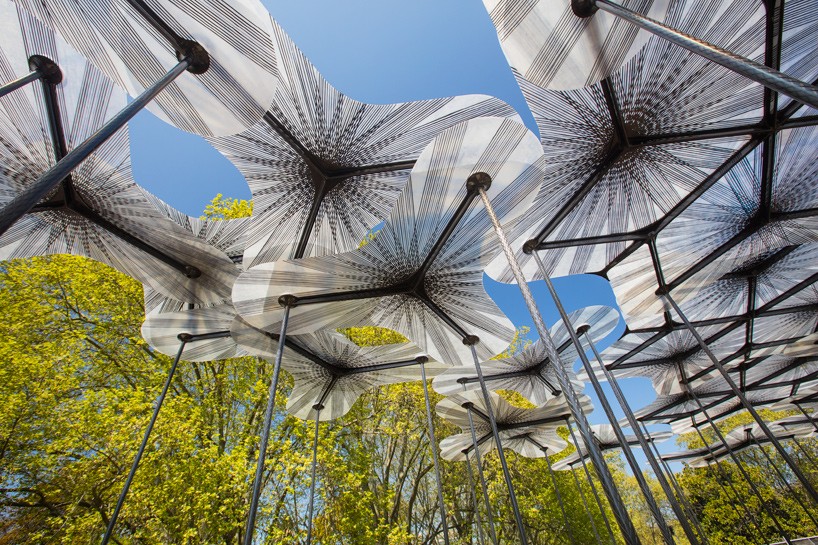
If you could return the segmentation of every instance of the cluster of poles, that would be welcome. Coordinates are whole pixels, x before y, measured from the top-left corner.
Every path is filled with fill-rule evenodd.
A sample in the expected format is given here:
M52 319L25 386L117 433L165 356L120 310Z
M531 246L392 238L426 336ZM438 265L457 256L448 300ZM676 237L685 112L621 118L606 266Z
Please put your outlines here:
M669 524L631 448L640 447L689 543L707 543L707 537L668 464L617 382L616 365L607 364L592 335L601 321L569 315L554 288L544 257L555 247L544 232L517 248L506 232L530 206L547 172L537 140L495 103L487 106L492 113L440 127L408 158L341 167L321 157L272 109L262 108L264 130L270 130L310 172L303 182L315 196L287 259L241 271L238 258L231 300L220 307L185 304L174 313L149 315L144 329L147 339L164 352L175 346L173 362L101 543L113 538L117 521L180 360L196 350L196 358L245 352L274 360L244 538L245 545L253 542L280 371L288 366L311 366L319 371L306 373L301 414L315 421L307 541L311 543L319 421L343 414L344 392L365 379L376 386L398 370L422 381L436 477L443 541L448 544L447 516L427 381L427 368L437 375L452 363L465 392L449 411L465 413L465 445L452 455L466 460L471 481L474 460L492 544L499 542L482 469L481 446L490 440L496 448L521 544L529 542L503 447L532 449L545 458L571 541L573 536L549 458L557 449L538 433L566 424L577 455L569 464L586 510L591 511L574 468L579 463L603 515L606 500L615 521L605 519L607 538L593 525L597 542L616 541L614 526L628 545L641 542L602 453L606 445L621 449L666 544L676 542ZM48 213L77 215L179 273L193 285L209 271L171 254L96 210L71 182L78 168L183 74L202 75L230 59L214 58L203 43L217 43L205 35L200 45L142 0L128 0L128 5L176 57L171 68L80 144L68 148L56 96L63 77L59 64L41 54L29 57L30 72L0 87L0 100L40 82L55 163L22 188L0 209L0 237L27 215ZM666 281L656 232L642 232L640 241L648 247L654 283L650 289L661 304L666 321L689 334L718 381L754 422L737 444L719 430L714 415L681 362L677 370L682 394L695 405L694 427L707 447L702 456L722 471L718 459L729 456L758 495L736 452L747 445L769 445L790 471L808 501L801 505L811 519L818 492L782 441L795 438L786 427L775 429L760 416L755 402L701 333L703 324L694 324L671 291L683 282ZM507 373L501 379L537 378L545 404L554 414L527 419L505 407L490 390L496 374L484 367L507 332L492 330L486 323L463 318L487 295L472 286L483 284L480 249L466 260L451 249L458 244L476 248L490 232L533 320L543 357L529 369ZM406 188L395 192L397 203L382 233L362 249L316 257L308 253L310 235L319 218L323 201L338 185L367 176L387 173L408 176ZM577 18L596 18L600 10L737 73L798 103L818 109L818 89L774 69L700 40L606 0L573 1L571 6ZM390 328L394 323L372 317L396 312L396 300L408 319L403 332L419 346L413 354L359 352L346 359L326 347L336 341L308 337L321 326L354 326L355 308L371 305L365 318ZM533 261L559 312L565 339L556 340L545 324L519 261L522 254ZM588 401L579 391L572 360L566 364L566 349L581 361L583 377L588 379L611 426L606 440L587 421ZM442 296L439 286L454 281L445 275L454 262L473 270L459 302ZM484 137L480 160L458 164L456 150ZM430 211L413 208L412 197L433 195L448 197L445 207ZM607 380L633 434L626 435L600 382ZM431 225L422 242L403 240L408 225L426 221ZM235 155L242 153L233 134L213 143ZM357 269L364 280L343 284L338 271ZM439 161L447 167L445 183L427 175ZM719 442L709 445L699 427L710 425ZM367 270L373 256L385 258L380 270ZM409 261L397 277L385 267ZM512 155L525 165L508 174ZM412 249L412 260L390 251ZM412 320L427 327L422 336L411 325ZM596 488L588 465L593 466L601 493ZM775 520L785 542L791 539ZM815 427L812 417L803 410L806 421ZM595 242L622 242L604 237ZM477 386L470 394L467 382Z

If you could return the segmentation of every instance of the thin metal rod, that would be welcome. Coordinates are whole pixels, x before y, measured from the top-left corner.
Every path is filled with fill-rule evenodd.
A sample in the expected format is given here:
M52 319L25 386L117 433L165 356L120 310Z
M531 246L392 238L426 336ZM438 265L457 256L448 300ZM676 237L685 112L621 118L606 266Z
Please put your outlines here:
M576 545L576 541L573 533L572 526L568 517L567 514L562 496L552 466L548 457L547 448L543 447L541 449L544 455L549 473L563 518L567 533L568 533L569 540L572 545Z
M660 462L668 479L686 512L688 518L693 524L700 537L705 544L709 542L706 535L694 510L687 497L675 476L667 461L662 458L655 441L650 441L650 445L654 454L656 459ZM647 436L648 433L647 426L640 422L640 427Z
M801 405L797 402L793 402L793 403L798 409L808 420L812 425L817 432L818 430L818 423L815 418L813 418L810 414L805 411Z
M137 97L95 133L71 151L48 170L35 182L11 200L0 212L0 235L4 234L15 222L28 212L76 168L169 85L191 65L191 58L185 58L174 66L167 74Z
M685 512L677 501L676 497L650 447L651 442L646 437L615 377L606 367L602 358L589 334L589 329L586 328L583 334L601 369L627 419L645 456L687 537L690 544L697 544L700 540L689 524ZM593 368L589 363L586 369L598 396L604 399L604 394L595 375ZM655 503L651 509L655 508L658 515L661 520L660 529L665 528L670 533L658 507ZM637 482L644 482L641 471L637 463L635 468L631 466L637 479L642 476L642 481ZM615 429L619 428L615 415L609 414L609 418ZM583 365L586 359L585 355L585 349L580 345L579 350L582 355ZM570 322L565 322L570 331L574 331L573 326ZM629 449L626 440L623 444L623 449L627 449L626 456ZM645 488L651 493L645 481ZM603 407L609 405L605 400ZM564 321L568 319L566 314ZM556 297L556 292L552 295ZM651 495L651 500L655 501Z
M255 473L250 507L245 532L244 545L252 545L256 517L263 478L263 472L270 432L275 403L276 392L281 366L285 344L290 307L285 305L275 361L269 389L266 409L260 439L258 459Z
M747 431L748 434L751 440L761 451L767 461L782 481L792 496L804 511L815 527L818 527L818 522L810 511L793 488L786 476L781 471L776 463L772 459L769 454L752 433L752 431Z
M739 74L765 87L786 95L813 108L818 108L818 89L814 86L791 77L781 72L696 38L630 10L608 0L595 0L595 4L599 9L624 19L633 24L708 60Z
M815 460L800 443L794 436L791 440L800 451L807 459L813 467L814 470L818 470L818 464Z
M683 365L679 364L680 375L682 379L681 383L690 397L692 397L719 440L726 450L741 474L759 500L762 507L766 505L766 502L752 479L743 466L740 460L721 432L716 423L712 420L696 394L690 386L687 380ZM788 535L770 510L769 515L777 529L788 545L791 545ZM694 421L692 423L694 428L697 432L714 461L718 462L714 452ZM740 500L741 496L736 493L740 503L744 505Z
M670 303L676 313L683 321L702 349L710 359L714 366L743 406L748 412L759 427L796 476L815 503L818 503L818 493L794 461L771 431L766 423L760 416L744 394L735 383L730 375L710 349L697 331L688 320L686 316L669 293L665 293L661 296Z
M486 406L486 413L488 417L494 439L496 444L498 456L508 491L511 505L520 539L522 545L527 545L528 541L526 532L523 523L513 484L505 456L490 396L486 386L479 359L473 343L470 347L481 388L482 395ZM482 190L480 194L485 194Z
M34 70L28 74L10 82L0 87L0 98L24 86L41 78L43 74L38 70Z
M438 501L441 512L441 516L443 531L443 536L445 545L449 545L449 530L447 520L447 515L443 491L443 483L441 475L440 464L437 451L438 447L435 435L434 426L428 390L427 379L425 369L425 363L421 361L420 366L427 420L427 426L434 465L437 488Z
M311 545L312 541L313 520L315 491L316 483L317 453L317 449L319 434L320 413L322 406L320 403L314 407L316 412L315 419L315 426L312 450L311 474L308 510L308 516L307 537L306 544Z
M466 458L467 475L469 480L469 489L473 502L473 506L475 515L477 531L478 543L481 545L485 545L485 538L482 525L482 520L480 514L479 503L476 490L471 462L468 452L468 449L462 451Z
M600 450L595 443L587 420L567 372L563 366L555 344L547 329L523 274L485 191L480 189L479 194L492 223L510 267L513 273L542 342L553 367L566 401L585 443L598 474L604 491L627 545L640 545L640 540L629 516ZM540 268L545 271L535 251L533 254Z
M471 407L467 406L467 415L469 423L476 463L479 477L489 525L490 536L492 540L493 545L498 545L495 524L490 499L488 495L488 488L482 468L482 459L479 448L479 443L476 434L473 419Z
M581 453L577 439L570 421L566 420L566 423L578 454L582 466L598 508L605 524L612 544L616 544L617 542L603 505L595 487L592 476L585 461L585 457L581 455Z
M714 462L720 473L727 483L733 495L732 497L723 483L717 478L715 479L724 494L730 502L735 512L740 514L734 503L738 503L742 505L745 515L742 521L742 527L749 532L749 526L748 521L750 521L755 528L757 533L755 541L757 545L764 543L763 539L764 533L760 525L748 508L746 504L741 499L742 497L735 488L730 478L718 461L712 462L708 461L708 468L711 469ZM763 536L760 542L757 536Z
M597 544L603 543L594 520L594 518L591 512L585 495L582 489L582 486L580 481L573 466L570 466L570 470L574 479L576 486L578 490L587 515L589 519Z
M187 341L181 339L179 349L169 371L162 390L155 403L153 413L146 429L123 488L121 492L114 510L109 521L106 531L102 539L102 545L106 545L112 537L114 528L121 510L151 433L161 408L170 386Z

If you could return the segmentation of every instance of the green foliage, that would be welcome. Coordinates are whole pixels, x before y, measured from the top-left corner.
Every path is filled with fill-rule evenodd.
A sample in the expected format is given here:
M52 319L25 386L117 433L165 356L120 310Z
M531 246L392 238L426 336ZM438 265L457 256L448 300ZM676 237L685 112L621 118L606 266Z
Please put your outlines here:
M141 285L101 264L77 257L54 256L5 262L0 271L0 399L0 544L97 543L105 528L171 362L146 344L139 331L144 315ZM272 364L260 358L247 357L215 362L181 362L120 518L116 539L119 544L235 544L241 542ZM433 545L442 539L422 384L409 382L366 392L345 417L319 426L318 487L314 539L321 544ZM767 460L757 449L742 455L764 498L759 502L730 462L722 463L723 471L686 469L678 476L713 545L773 542L779 538L768 514L775 513L794 537L816 532ZM258 542L293 545L305 542L306 508L313 424L290 417L284 408L293 382L285 373L280 383L264 475L265 488L257 524ZM545 460L525 458L506 452L530 541L534 545L569 545L568 533ZM473 487L463 463L441 463L452 544L471 544L478 530ZM590 520L570 470L555 475L576 543L595 543L591 520L606 540L603 512L613 521L608 505L597 508L590 485L577 468L581 488L590 505ZM484 469L501 543L517 543L505 482L495 452L485 455ZM609 465L644 544L660 543L657 530L620 458L612 456ZM366 346L408 342L399 332L371 326L341 330L354 342ZM205 212L205 217L227 219L250 214L251 204L218 195ZM805 454L789 445L811 478L816 476L808 456L818 459L818 443L804 439ZM499 358L512 356L530 343L523 329ZM437 439L461 432L435 415ZM479 494L476 502L486 530L486 515ZM518 393L506 392L512 403L524 404ZM697 447L697 437L682 437L686 445ZM736 416L726 426L743 422L747 416ZM442 398L430 390L433 405Z
M251 216L253 211L253 201L242 200L225 197L219 192L206 207L201 219L228 220Z

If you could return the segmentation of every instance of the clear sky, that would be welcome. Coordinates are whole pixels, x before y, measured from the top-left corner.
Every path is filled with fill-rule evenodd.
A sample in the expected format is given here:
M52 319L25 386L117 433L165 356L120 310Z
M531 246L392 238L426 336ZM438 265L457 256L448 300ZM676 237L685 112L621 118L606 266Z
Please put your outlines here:
M473 93L489 94L504 100L516 108L530 129L536 132L536 127L502 53L491 21L480 0L296 0L263 0L269 11L332 85L356 100L374 103L388 103ZM233 166L199 137L184 133L143 112L130 124L134 172L137 182L175 207L191 215L200 215L205 205L218 193L237 198L250 198L246 183ZM568 312L592 304L616 305L610 286L604 279L588 275L559 278L555 282ZM485 277L487 291L517 326L534 326L517 287L498 284ZM635 410L647 404L656 397L647 379L622 380L623 387ZM548 326L558 321L558 315L542 281L530 284ZM590 418L592 423L607 422L589 386L586 391L595 401L596 409ZM621 321L616 331L600 345L600 349L614 341L625 329ZM605 386L617 414L622 416L609 389ZM676 450L672 442L665 442L662 451Z

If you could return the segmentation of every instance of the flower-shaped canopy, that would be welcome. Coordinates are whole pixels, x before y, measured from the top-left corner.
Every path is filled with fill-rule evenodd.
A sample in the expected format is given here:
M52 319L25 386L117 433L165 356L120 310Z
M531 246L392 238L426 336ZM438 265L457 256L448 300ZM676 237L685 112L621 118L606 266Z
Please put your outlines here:
M722 459L730 457L730 452L737 454L744 450L770 442L770 440L756 423L738 426L723 436L730 449L723 442L719 441L706 447L661 455L665 461L673 461L688 460L687 465L693 468L706 467ZM776 439L783 440L810 436L815 431L810 424L789 422L782 424L778 421L769 424L770 430Z
M622 448L618 440L612 426L601 424L591 426L592 433L601 451ZM553 470L563 470L570 469L582 460L587 459L589 454L584 444L580 444L577 449L567 456L553 464ZM649 442L660 442L669 438L673 433L666 431L664 432L656 432L645 434L645 439ZM626 435L627 442L629 446L640 446L638 439L635 435Z
M427 358L417 346L411 343L406 343L367 347L354 344L344 336L332 331L319 331L314 333L287 337L281 366L293 376L295 383L287 404L288 412L301 419L316 419L316 406L320 406L319 419L323 421L337 418L347 413L361 394L370 389L384 385L421 380L420 364L424 363L427 375L433 376L445 369L445 365ZM277 336L266 333L237 318L230 329L233 337L242 349L251 354L270 359L274 358L278 348Z
M652 37L641 51L615 73L595 85L571 91L546 90L518 77L522 91L537 121L546 157L550 158L548 175L562 191L541 192L534 206L548 213L527 216L509 234L528 279L541 277L534 261L521 250L530 239L530 249L550 250L541 256L550 276L602 271L627 249L628 253L645 242L647 235L660 230L719 177L738 149L742 157L761 142L752 137L765 114L763 87L657 37ZM744 56L763 58L766 29L763 2L712 2L674 2L665 22ZM788 67L801 59L802 41L791 37L782 44L782 63ZM497 259L486 272L500 281L513 281L508 265ZM810 21L799 12L791 17ZM619 22L635 32L635 27Z
M386 217L400 193L419 154L438 133L458 123L480 116L518 117L512 107L497 99L481 95L472 95L394 104L366 104L349 98L330 85L278 25L274 25L273 37L281 82L272 105L261 121L238 135L209 139L212 144L233 162L249 183L254 203L253 220L247 233L243 261L245 268L282 259L336 254L356 249L369 231Z
M687 393L658 396L652 403L635 412L636 418L644 422L658 422L670 424L674 433L687 433L696 427L707 426L745 409L741 402L721 377L716 377L693 390L698 402ZM743 392L749 403L758 408L773 405L791 396L792 388L788 386L771 386L759 385L752 389L745 388ZM707 414L699 407L700 402Z
M500 221L512 221L525 211L542 182L542 153L536 138L525 127L511 120L491 117L472 120L457 125L437 135L420 156L385 225L370 242L352 253L284 261L256 266L242 273L234 288L233 301L244 320L261 329L275 328L283 316L282 295L292 295L289 330L295 334L330 328L374 324L401 332L435 360L451 363L471 358L470 348L462 343L471 335L479 336L478 357L489 358L507 347L513 336L513 326L484 291L482 275L483 267L499 250L491 224L479 200L478 188L488 174L492 182L486 192Z
M659 396L664 396L686 392L685 383L694 387L712 379L712 363L708 357L701 349L693 335L688 330L674 330L662 335L647 333L628 333L601 353L605 366L618 378L623 378L640 376L650 378L653 386ZM744 331L734 330L712 342L708 345L719 360L725 359L743 347L745 343ZM721 326L711 326L698 329L704 339L715 337L721 330ZM604 375L599 371L598 377L604 380Z
M174 355L178 352L181 339L180 335L191 335L192 339L187 340L182 359L189 361L211 361L247 355L247 351L239 347L229 332L237 313L229 303L224 304L175 312L149 313L141 329L142 336L153 348L167 355Z
M541 405L560 393L558 389L558 382L543 343L539 340L512 357L496 360L489 360L480 364L485 383L493 390L512 390L519 393L534 405ZM591 306L573 312L568 316L576 329L589 326L588 332L595 343L603 339L615 329L620 315L614 308L603 306ZM449 395L471 390L476 390L480 387L475 366L466 364L454 367L437 376L433 382L434 389L440 394ZM582 391L584 387L582 382L576 379L573 369L573 365L578 356L565 325L560 321L551 328L550 333L560 355L561 364L565 366L570 376L574 378L573 383L576 391Z
M709 293L682 307L691 319L712 318L747 303L748 297L741 298L734 290L747 291L757 279L762 285L752 301L762 303L814 273L816 249L810 248L794 249L796 245L817 241L815 211L818 205L818 159L809 151L818 146L818 126L784 129L778 133L774 143L754 150L661 231L655 240L665 282L679 304L690 296L693 288L720 281ZM607 272L631 328L663 324L665 307L656 293L657 279L649 249L642 247ZM772 161L777 167L769 174L764 167Z
M548 454L554 454L563 450L568 445L556 432L557 428L565 423L572 415L563 398L553 398L540 407L528 409L513 406L493 391L488 393L503 446L509 448L526 457L541 457L545 455L543 448L547 449ZM447 437L440 442L441 455L445 460L458 461L466 460L466 455L474 448L468 414L471 410L477 442L481 454L489 452L496 447L496 443L491 441L492 433L485 400L481 393L476 391L469 391L462 394L456 394L445 398L437 404L436 411L438 415L462 429L463 433ZM591 399L583 395L579 399L581 407L586 414L592 411Z
M524 2L505 0L483 0L496 28L501 45L510 65L519 78L545 89L572 89L587 86L607 77L638 51L647 40L648 35L607 13L599 12L590 19L582 19L573 14L570 0L531 0ZM636 9L657 20L664 19L670 2L663 0L652 1L624 0L621 4L632 9Z
M227 299L238 271L226 255L176 224L154 205L157 199L136 185L131 176L128 131L120 131L65 179L51 195L19 220L0 237L0 259L60 253L83 255L107 264L135 278L164 296L195 304L211 304ZM0 37L0 78L7 81L29 73L28 59L33 55L43 55L63 67L63 81L55 85L30 85L0 98L0 157L3 167L0 177L0 204L5 204L27 187L60 158L83 141L126 103L125 95L45 25L11 3L3 1L0 6L6 31Z
M190 45L185 41L192 40L202 46L209 56L209 69L202 74L184 73L148 106L157 115L182 129L202 135L223 135L237 133L256 123L269 108L278 84L276 58L271 38L272 26L269 14L258 0L115 0L108 2L81 0L67 2L60 0L14 0L22 7L56 31L109 78L132 96L136 96L163 76L178 62L175 47Z

